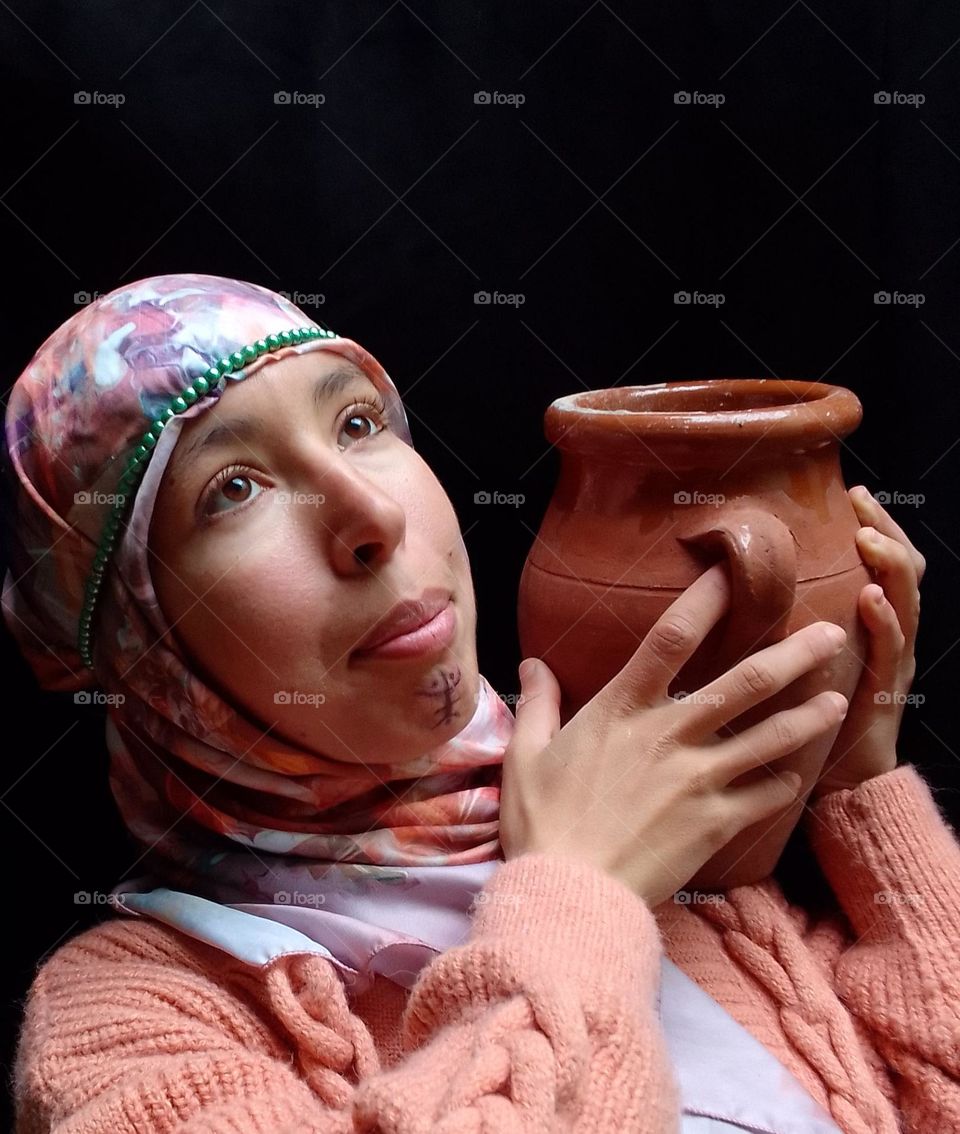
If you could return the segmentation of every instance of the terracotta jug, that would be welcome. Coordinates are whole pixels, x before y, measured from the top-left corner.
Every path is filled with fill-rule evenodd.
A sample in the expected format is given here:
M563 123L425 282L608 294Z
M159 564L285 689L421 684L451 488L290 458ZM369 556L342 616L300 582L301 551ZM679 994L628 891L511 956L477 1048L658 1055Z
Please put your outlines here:
M868 641L857 610L857 594L872 579L854 544L859 523L843 482L839 456L840 442L859 426L863 408L852 390L822 383L773 379L719 379L593 390L557 399L545 411L545 434L561 453L560 477L522 572L518 600L518 627L522 655L544 658L561 684L564 724L623 667L657 619L693 580L718 559L727 565L731 587L731 606L667 690L670 695L694 693L743 658L816 620L827 619L847 630L846 648L831 663L798 679L776 695L726 724L732 734L829 688L851 697L863 667ZM830 753L832 734L783 758L776 766L802 774L801 800L773 822L753 824L715 855L687 885L697 889L721 889L757 881L771 872ZM598 824L609 818L600 801L594 810Z

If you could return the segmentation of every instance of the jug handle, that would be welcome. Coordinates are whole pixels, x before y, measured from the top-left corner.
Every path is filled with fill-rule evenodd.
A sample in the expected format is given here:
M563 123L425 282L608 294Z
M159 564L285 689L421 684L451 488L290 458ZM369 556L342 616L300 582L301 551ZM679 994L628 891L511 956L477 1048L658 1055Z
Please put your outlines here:
M731 597L725 629L712 662L718 673L726 671L743 658L785 637L787 623L795 601L797 578L797 560L795 543L790 529L774 515L759 508L726 509L713 521L697 526L677 539L696 553L706 552L711 563L724 556L730 569Z

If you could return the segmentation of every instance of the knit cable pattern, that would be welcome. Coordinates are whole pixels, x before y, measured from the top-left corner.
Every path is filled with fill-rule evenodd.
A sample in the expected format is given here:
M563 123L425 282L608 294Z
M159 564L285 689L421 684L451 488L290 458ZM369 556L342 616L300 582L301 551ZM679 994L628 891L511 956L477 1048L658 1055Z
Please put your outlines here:
M721 930L721 943L732 959L765 988L778 1008L783 1033L808 1064L819 1074L827 1090L831 1115L847 1134L900 1134L899 1121L871 1071L850 1016L831 989L822 970L814 963L811 953L780 910L770 882L727 890L724 902L703 904L697 912Z
M361 1019L351 1012L342 981L331 963L319 955L303 954L283 958L268 967L265 983L269 1002L295 1043L301 1073L312 1090L327 1105L336 1109L347 1106L359 1080L380 1070L380 1059L369 1031Z

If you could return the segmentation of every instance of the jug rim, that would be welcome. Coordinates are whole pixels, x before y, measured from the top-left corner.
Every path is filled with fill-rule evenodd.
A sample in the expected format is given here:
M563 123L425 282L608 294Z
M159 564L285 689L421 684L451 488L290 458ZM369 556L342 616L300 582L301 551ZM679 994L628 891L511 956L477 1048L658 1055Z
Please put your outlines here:
M680 443L703 441L722 447L798 444L804 449L840 441L858 427L863 413L861 401L851 389L833 384L804 380L769 378L724 378L687 380L586 390L556 398L547 408L544 422L547 439L562 449L578 450L615 443L616 438L670 441Z

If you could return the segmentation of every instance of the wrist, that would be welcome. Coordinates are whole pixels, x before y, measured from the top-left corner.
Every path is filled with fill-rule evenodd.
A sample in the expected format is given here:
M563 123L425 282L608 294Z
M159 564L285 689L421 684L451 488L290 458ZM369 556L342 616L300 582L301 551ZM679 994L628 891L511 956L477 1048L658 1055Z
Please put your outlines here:
M808 797L808 802L812 804L825 797L839 792L852 791L883 776L897 769L896 756L888 765L866 774L859 778L850 780L830 779L820 780L815 784Z
M820 800L837 793L854 790L868 779L858 781L838 783L839 782L831 782L824 784L818 783L810 793L808 797L808 802L813 805Z
M882 754L876 751L855 761L843 759L835 764L836 774L822 775L814 785L808 799L812 802L834 792L854 790L866 783L895 770L899 764L895 746L884 745Z

